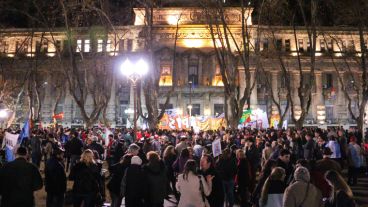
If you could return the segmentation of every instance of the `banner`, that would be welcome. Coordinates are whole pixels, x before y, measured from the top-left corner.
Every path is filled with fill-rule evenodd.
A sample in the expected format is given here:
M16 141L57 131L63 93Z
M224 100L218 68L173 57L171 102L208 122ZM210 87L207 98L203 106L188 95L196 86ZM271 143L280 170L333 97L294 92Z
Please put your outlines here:
M212 142L212 151L213 157L216 157L220 155L221 153L222 155L221 143L220 139L216 139L216 140Z
M267 113L260 109L257 109L253 110L248 110L244 111L241 119L240 120L239 126L241 127L246 126L248 127L260 129L265 128L269 128L269 124L267 116Z
M6 161L9 162L13 161L15 158L14 153L15 155L14 151L17 145L19 134L13 134L6 132L3 140L2 147L6 146L5 147L6 157Z
M270 127L272 127L276 129L278 129L278 125L280 122L280 118L279 114L274 114L276 115L272 115L270 119Z
M162 119L160 120L158 128L160 129L173 130L190 130L192 127L195 131L204 130L202 131L211 130L216 130L222 126L226 126L225 119L223 118L217 118L205 116L193 117L178 115L169 115L165 113Z

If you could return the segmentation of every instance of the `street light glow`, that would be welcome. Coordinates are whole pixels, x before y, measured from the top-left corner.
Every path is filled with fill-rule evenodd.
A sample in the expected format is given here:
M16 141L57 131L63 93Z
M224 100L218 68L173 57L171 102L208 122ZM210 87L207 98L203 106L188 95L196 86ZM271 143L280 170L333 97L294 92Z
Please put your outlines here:
M145 75L148 71L148 64L142 59L140 59L136 64L137 73L140 75Z
M1 109L3 110L0 110L0 118L6 118L8 115L7 111L5 109Z
M126 59L121 66L121 68L120 69L122 74L128 77L132 75L134 72L134 66L129 59Z

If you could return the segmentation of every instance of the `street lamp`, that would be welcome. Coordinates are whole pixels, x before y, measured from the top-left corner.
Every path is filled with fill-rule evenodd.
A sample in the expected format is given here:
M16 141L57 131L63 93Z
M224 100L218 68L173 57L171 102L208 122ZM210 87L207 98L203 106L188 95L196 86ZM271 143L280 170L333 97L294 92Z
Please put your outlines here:
M189 115L191 118L192 114L192 107L193 109L192 102L192 83L194 83L190 80L188 83L190 84L190 97L188 98L190 98L188 107L189 111Z
M134 117L133 121L134 127L134 136L136 139L137 121L138 118L137 113L137 100L136 95L137 97L136 90L136 85L139 79L143 76L148 72L148 64L142 59L135 63L133 63L128 59L126 59L121 66L120 71L121 69L122 74L128 78L132 83L133 88L134 104Z

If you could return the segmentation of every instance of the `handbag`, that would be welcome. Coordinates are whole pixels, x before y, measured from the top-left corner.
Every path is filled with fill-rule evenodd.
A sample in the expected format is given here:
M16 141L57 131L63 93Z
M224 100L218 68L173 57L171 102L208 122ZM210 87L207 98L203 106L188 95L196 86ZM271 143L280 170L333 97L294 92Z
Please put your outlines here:
M203 183L200 175L198 175L200 186L200 191L203 203L204 203L204 207L208 207L206 205L206 196L205 196Z

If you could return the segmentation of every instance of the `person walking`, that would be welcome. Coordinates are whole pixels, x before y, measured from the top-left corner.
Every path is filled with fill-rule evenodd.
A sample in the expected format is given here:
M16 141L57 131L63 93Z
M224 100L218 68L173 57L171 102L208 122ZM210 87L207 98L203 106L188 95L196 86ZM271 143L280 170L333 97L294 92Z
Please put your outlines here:
M145 185L147 189L145 200L147 204L147 206L154 207L163 207L164 203L164 200L167 195L168 191L167 190L167 174L166 170L165 165L156 152L152 151L147 153L148 164L147 162L147 164L143 166L144 174L146 178L147 184Z
M61 147L54 150L53 154L50 159L46 162L45 171L45 190L47 194L46 203L46 207L60 207L64 206L64 197L67 187L67 180L65 172L65 167L63 162L64 156L64 151Z
M351 189L339 173L333 170L326 172L325 177L326 180L329 184L332 187L333 191L325 206L328 207L355 207L356 205L354 200L353 199L353 194Z
M139 156L133 156L131 159L131 163L128 168L127 166L126 172L123 178L121 192L123 193L124 191L125 201L125 206L128 207L143 207L144 204L143 201L145 193L145 182L146 184L145 178L142 167L141 168L142 162L142 161Z
M197 173L196 161L192 160L188 160L185 165L183 174L178 175L178 181L176 186L181 195L181 198L179 202L178 207L187 207L191 206L200 207L209 207L209 203L205 197L210 195L212 187L212 182L213 176L209 175L205 178Z
M271 174L267 179L263 187L260 200L259 202L259 206L264 207L282 207L283 203L283 198L284 192L286 187L284 181L286 175L284 169L280 167L277 167L272 170Z
M322 198L322 194L320 190L312 184L310 182L310 174L307 168L303 167L299 167L294 171L294 176L295 182L286 188L283 200L283 207L322 207L323 205Z
M40 190L43 186L42 178L40 173L36 166L28 162L27 159L28 156L27 149L23 147L19 147L16 152L16 158L15 160L4 165L0 170L0 194L2 198L0 207L32 207L35 205L34 200L34 191Z
M356 185L357 183L357 179L361 165L362 165L361 154L361 149L359 145L355 142L357 141L355 137L353 135L350 139L350 142L348 146L348 161L349 165L348 174L348 181L349 185Z
M87 149L82 154L79 162L72 167L69 176L69 180L74 181L73 186L73 207L95 207L98 200L99 194L100 196L99 190L100 188L99 183L99 179L100 173L97 165L94 159L94 155L91 150Z

